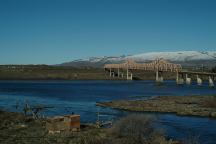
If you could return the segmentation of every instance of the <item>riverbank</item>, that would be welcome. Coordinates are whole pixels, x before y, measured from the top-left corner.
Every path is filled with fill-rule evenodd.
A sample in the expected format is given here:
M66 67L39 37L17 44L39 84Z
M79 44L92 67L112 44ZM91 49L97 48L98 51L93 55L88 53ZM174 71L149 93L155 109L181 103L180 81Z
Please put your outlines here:
M132 115L124 118L116 122L112 127L108 128L97 128L93 126L82 126L80 132L64 132L52 134L49 134L45 126L46 119L38 119L36 120L30 117L27 117L20 113L9 112L1 111L0 109L0 143L3 144L24 144L22 143L29 144L48 143L57 144L61 143L62 144L119 144L130 144L137 143L143 144L147 142L149 143L172 144L178 144L178 142L166 139L164 135L158 129L152 128L152 124L153 118L139 115ZM137 123L140 125L137 127ZM132 133L130 132L135 131Z
M119 78L116 76L115 78L111 77L108 71L107 72L102 68L75 68L71 67L55 66L37 65L29 66L24 66L20 65L18 66L0 66L0 80L126 80L126 71L124 71L124 76L123 78ZM148 71L136 70L132 72L133 74L134 80L155 80L155 73L151 71ZM164 78L169 80L173 79L174 80L176 78L175 73L168 72L164 74Z
M105 133L103 129L96 129L96 127L89 125L81 125L81 131L72 133L66 132L51 134L50 135L48 131L46 128L46 119L33 119L33 118L29 116L25 116L21 113L10 112L2 111L0 109L0 143L3 144L24 144L22 143L29 144L48 143L57 144L61 143L62 144L66 144L73 143L80 144L81 138L83 138L87 139L87 135L90 135L95 132L99 138L103 136L101 135Z
M117 101L105 102L97 103L97 106L108 107L116 109L131 111L142 112L153 112L170 113L174 113L178 115L193 116L198 116L205 117L216 118L216 96L158 96L160 97L155 97L150 99L144 100L139 100L131 101L123 100Z

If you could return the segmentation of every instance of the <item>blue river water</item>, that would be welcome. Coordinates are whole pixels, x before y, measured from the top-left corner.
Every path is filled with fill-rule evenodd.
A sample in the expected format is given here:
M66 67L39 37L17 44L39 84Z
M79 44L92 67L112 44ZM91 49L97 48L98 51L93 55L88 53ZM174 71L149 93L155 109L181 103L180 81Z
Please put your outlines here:
M100 120L112 120L117 119L128 114L130 112L115 110L108 108L96 107L96 102L126 99L134 100L137 99L144 99L156 96L175 96L198 95L216 95L216 88L209 88L207 83L204 83L203 86L198 86L194 83L189 86L177 86L174 81L166 81L163 86L156 86L154 81L0 81L0 109L11 111L22 111L21 107L16 108L16 104L22 105L26 102L32 106L39 105L52 106L53 108L48 109L43 112L44 116L49 116L69 114L73 112L81 115L81 122L86 123L95 122L97 119L97 113L100 112ZM191 135L195 135L199 139L201 143L208 144L212 144L216 143L216 119L203 118L199 117L178 116L174 114L160 113L143 113L144 115L155 115L158 119L156 126L164 129L166 136L170 137L170 138L183 140Z

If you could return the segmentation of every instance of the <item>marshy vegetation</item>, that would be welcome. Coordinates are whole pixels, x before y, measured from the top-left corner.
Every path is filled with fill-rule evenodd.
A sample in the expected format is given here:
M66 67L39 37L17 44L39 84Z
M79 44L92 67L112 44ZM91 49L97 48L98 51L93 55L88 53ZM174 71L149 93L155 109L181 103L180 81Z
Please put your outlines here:
M98 103L97 106L109 107L117 109L132 111L147 112L157 112L174 113L178 115L199 116L216 118L216 96L158 96L160 97L155 97L151 99L145 100L141 100L129 101L125 100L106 102Z
M203 101L203 106L209 108L216 109L216 96L212 96L212 97L207 98L209 99L205 99L204 103Z

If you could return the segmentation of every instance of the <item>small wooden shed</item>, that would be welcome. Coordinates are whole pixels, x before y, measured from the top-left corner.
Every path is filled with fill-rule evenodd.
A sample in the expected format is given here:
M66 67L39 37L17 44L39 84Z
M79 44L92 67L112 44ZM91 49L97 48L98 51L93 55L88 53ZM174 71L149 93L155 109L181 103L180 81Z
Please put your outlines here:
M74 131L72 132L80 131L80 115L68 115L64 116L58 116L50 118L47 119L46 123L46 127L50 134L51 133L59 133L65 131Z

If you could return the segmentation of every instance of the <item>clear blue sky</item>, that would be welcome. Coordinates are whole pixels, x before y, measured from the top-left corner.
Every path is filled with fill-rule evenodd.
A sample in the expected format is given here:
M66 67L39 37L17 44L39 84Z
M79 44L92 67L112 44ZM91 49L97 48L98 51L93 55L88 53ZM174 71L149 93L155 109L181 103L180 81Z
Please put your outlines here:
M216 0L0 0L0 64L53 64L65 62L80 58L85 58L93 56L104 56L130 54L134 54L151 51L166 51L189 50L208 51L216 50Z

